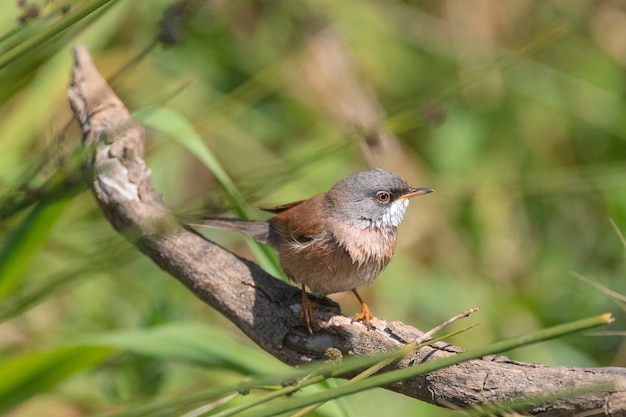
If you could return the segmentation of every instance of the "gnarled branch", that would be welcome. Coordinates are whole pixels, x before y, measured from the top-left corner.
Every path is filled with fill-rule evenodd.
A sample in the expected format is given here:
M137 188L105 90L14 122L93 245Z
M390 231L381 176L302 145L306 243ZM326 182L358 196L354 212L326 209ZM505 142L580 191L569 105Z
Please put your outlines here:
M345 355L367 355L392 349L417 338L423 333L400 322L373 321L377 330L371 331L341 315L337 306L331 302L322 304L315 314L318 330L311 336L298 321L300 302L299 290L267 274L255 264L233 254L177 223L150 183L150 172L143 159L144 129L131 119L127 110L98 72L85 47L76 47L72 83L69 90L70 105L83 130L85 148L92 150L85 165L91 188L104 214L113 226L159 266L181 282L200 299L222 313L263 349L284 362L294 365L323 358L327 348L337 348ZM621 368L585 368L555 367L517 362L499 356L470 361L432 373L393 384L385 388L438 405L461 407L533 397L580 387L584 385L599 385L626 378L626 370ZM540 416L562 416L597 411L597 415L626 415L626 389L620 388L610 392L596 392L537 405L527 411ZM419 350L393 366L404 367L427 360L453 354L461 349L447 344L440 343Z

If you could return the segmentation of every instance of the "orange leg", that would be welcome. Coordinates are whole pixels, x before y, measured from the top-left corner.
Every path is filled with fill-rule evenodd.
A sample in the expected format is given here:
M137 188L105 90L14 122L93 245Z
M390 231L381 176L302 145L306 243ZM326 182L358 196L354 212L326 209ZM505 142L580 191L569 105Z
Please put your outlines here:
M301 309L300 316L301 314L301 319L307 327L310 334L313 334L312 323L312 314L313 304L310 300L307 294L305 289L305 285L303 283L302 288L302 300Z
M353 318L353 321L363 321L365 325L369 328L371 327L370 322L374 317L371 311L367 305L363 300L358 293L356 289L352 291L360 303L361 305L361 313L356 314Z

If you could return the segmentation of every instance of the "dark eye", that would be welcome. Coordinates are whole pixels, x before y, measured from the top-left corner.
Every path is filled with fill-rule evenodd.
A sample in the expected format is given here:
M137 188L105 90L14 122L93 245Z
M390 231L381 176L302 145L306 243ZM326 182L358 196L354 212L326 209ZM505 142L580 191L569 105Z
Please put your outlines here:
M376 195L377 198L379 202L383 203L387 203L390 201L391 197L390 193L386 191L378 191Z

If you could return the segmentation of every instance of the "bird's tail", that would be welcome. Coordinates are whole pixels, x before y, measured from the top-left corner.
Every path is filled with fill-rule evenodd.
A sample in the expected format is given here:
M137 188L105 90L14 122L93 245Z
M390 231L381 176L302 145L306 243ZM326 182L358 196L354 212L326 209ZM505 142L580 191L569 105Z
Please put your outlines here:
M270 224L265 221L256 221L230 218L210 217L198 217L179 215L178 218L182 223L192 226L197 226L214 228L239 232L248 236L260 243L267 244L270 233Z

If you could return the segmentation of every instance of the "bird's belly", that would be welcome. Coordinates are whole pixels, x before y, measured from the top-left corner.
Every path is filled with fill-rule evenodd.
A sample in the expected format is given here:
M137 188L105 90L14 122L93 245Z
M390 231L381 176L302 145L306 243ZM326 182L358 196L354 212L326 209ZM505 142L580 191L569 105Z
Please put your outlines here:
M289 278L298 283L306 285L313 294L323 295L351 290L370 285L381 272L386 263L375 259L367 260L361 264L354 262L347 252L334 250L327 252L323 251L317 252L304 250L297 254L282 255L280 258L281 266Z
M303 277L301 283L306 285L314 295L324 295L339 292L348 291L370 285L377 277L382 269L377 265L371 263L358 266L355 265L351 270L337 271L322 271L318 274L313 274Z

